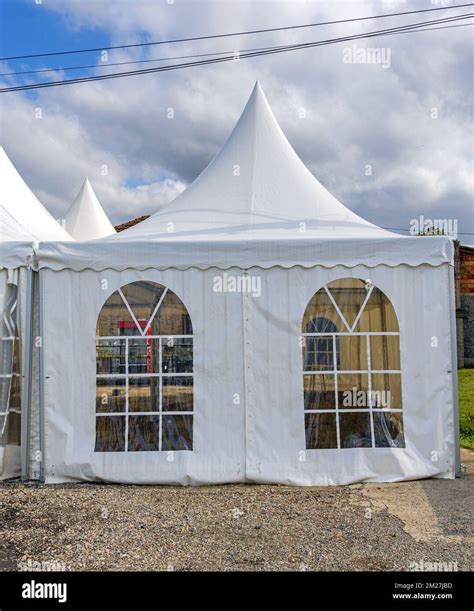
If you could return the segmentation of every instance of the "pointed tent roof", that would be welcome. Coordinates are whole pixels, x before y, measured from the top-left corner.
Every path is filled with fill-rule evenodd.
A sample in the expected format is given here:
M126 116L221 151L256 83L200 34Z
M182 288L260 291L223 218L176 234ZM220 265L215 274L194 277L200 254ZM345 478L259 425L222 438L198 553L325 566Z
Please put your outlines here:
M8 157L4 149L0 146L0 206L3 210L0 216L0 225L3 229L0 236L0 240L6 240L7 231L12 231L16 237L11 239L20 239L29 240L33 238L39 240L56 240L67 241L73 238L65 231L46 209L26 184ZM23 236L18 235L24 230Z
M145 221L115 235L99 240L69 244L43 243L38 250L37 259L39 268L84 270L169 268L186 269L190 267L227 269L235 267L246 269L256 266L264 268L300 266L304 267L344 265L349 268L357 266L442 264L453 260L453 246L448 238L439 236L427 238L407 237L386 231L366 221L348 209L328 192L301 162L277 124L260 87L257 83L241 117L223 148L199 177L179 196Z
M0 242L7 241L26 241L24 240L39 241L38 237L27 229L12 216L4 207L0 205Z
M88 240L106 237L116 233L97 197L92 187L88 178L86 177L77 196L65 217L67 231L77 240Z
M168 224L172 222L173 234L183 234L198 239L202 236L206 238L223 230L227 235L244 232L249 237L275 237L296 231L304 222L304 229L323 237L389 236L394 235L361 218L338 201L311 173L297 155L277 123L258 81L242 114L230 136L218 154L202 173L185 191L147 220L119 235L117 239L148 237L169 232Z

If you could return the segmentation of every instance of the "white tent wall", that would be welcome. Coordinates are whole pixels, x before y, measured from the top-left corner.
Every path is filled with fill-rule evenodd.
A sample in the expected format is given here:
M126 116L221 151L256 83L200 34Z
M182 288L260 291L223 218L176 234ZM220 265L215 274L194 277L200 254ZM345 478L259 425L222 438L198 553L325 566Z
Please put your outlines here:
M246 297L248 325L246 359L246 374L249 391L247 399L247 477L250 481L305 485L348 484L361 481L376 482L397 481L435 476L454 477L454 434L449 307L449 264L436 267L426 265L413 268L409 266L368 268L360 265L349 270L344 267L283 270L276 267L262 273L262 298ZM303 421L303 397L301 327L305 307L317 290L332 280L349 277L369 280L390 299L399 320L403 414L406 448L381 448L305 449L305 433Z
M112 270L54 271L43 268L44 296L44 453L46 482L103 481L130 483L204 484L248 481L308 485L395 481L427 477L453 477L455 465L455 426L453 396L450 309L450 276L453 267L447 265L354 266L270 268L227 269L227 276L255 275L261 279L261 295L214 291L213 282L224 273L222 269ZM369 281L382 290L392 303L399 321L404 422L406 447L355 448L306 450L305 442L302 359L300 338L303 315L310 298L328 281L350 277ZM192 318L194 341L194 438L192 451L95 452L96 370L95 334L98 315L106 299L121 286L140 280L153 281L168 287L182 300Z
M105 480L110 482L186 484L224 483L232 481L245 481L245 446L243 405L234 405L235 393L243 397L242 303L241 296L234 294L223 295L212 292L212 280L217 271L192 269L182 271L170 269L165 271L149 270L145 273L132 270L121 272L108 270L98 273L89 269L79 273L68 270L56 272L46 269L41 272L44 284L43 304L44 308L45 444L45 478L47 483L81 480ZM96 409L96 345L95 338L97 319L106 299L121 286L141 280L154 281L168 287L183 301L190 315L193 327L194 363L194 422L193 451L162 452L94 452Z
M25 479L28 475L29 461L27 457L30 432L35 430L35 417L39 416L38 403L38 389L35 385L35 371L31 369L30 352L32 338L30 324L33 324L33 318L27 307L34 302L29 289L33 287L34 276L33 265L35 244L40 240L52 240L59 239L67 242L73 240L70 236L44 207L25 182L8 157L4 149L0 147L0 320L5 314L5 297L7 289L7 277L13 278L18 287L17 323L20 346L21 403L21 438L22 454L19 446L7 445L4 452L0 451L0 478L16 477L21 474ZM0 411L7 407L0 405ZM34 355L38 362L38 352Z

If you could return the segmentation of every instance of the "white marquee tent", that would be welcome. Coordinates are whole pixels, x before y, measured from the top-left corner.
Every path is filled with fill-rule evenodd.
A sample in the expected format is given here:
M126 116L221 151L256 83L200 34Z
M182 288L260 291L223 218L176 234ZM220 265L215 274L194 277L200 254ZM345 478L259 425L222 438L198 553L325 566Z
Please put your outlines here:
M102 238L116 233L97 197L87 176L75 200L68 211L65 218L65 224L68 231L73 238L77 240L88 240Z
M41 240L72 240L67 233L46 210L25 183L9 159L4 149L0 147L0 414L0 480L20 475L21 457L20 449L22 420L26 420L26 405L33 405L34 401L29 392L29 377L34 362L28 363L26 346L31 340L27 319L31 320L33 293L31 265L33 252L33 244ZM31 307L28 315L28 302Z
M307 485L454 477L458 459L455 360L452 243L445 237L402 237L367 223L334 198L308 171L284 137L258 83L235 129L215 159L184 193L144 222L118 235L89 242L42 242L36 254L43 296L39 304L43 342L40 382L43 471L46 482L87 481L200 484L250 481Z

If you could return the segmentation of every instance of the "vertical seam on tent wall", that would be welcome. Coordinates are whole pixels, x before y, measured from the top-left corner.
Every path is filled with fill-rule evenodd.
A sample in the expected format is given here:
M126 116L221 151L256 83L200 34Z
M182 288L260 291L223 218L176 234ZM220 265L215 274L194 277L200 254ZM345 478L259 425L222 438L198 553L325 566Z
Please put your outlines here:
M34 288L35 274L31 268L27 272L26 320L26 328L24 342L25 353L24 366L24 381L22 398L21 443L21 478L23 481L29 479L30 469L30 431L32 392L33 337L34 333L33 328L34 323L33 319L34 307Z
M453 455L455 476L461 476L460 441L459 418L458 390L457 351L457 329L455 293L455 267L447 263L448 284L447 301L449 316L450 339L449 343L450 357L453 410L452 414L453 422Z
M247 481L248 446L248 429L247 406L248 380L247 377L247 346L248 330L247 307L246 295L245 291L241 291L242 298L242 317L243 339L243 398L244 406L243 404L244 420L244 477ZM239 269L244 276L247 270L241 269Z
M129 395L130 391L129 384L129 350L130 346L129 341L129 337L125 337L125 392L126 396L125 407L125 429L124 452L128 452L129 426Z
M160 452L162 451L163 423L163 377L162 362L163 346L162 337L158 337L158 348L159 356L158 371L160 375L158 379L159 387L159 438L158 442L159 446L158 448ZM151 384L151 378L150 381Z
M339 411L338 388L338 382L337 359L337 345L336 334L332 334L333 354L333 365L334 377L335 399L336 423L336 434L337 448L340 449L340 434Z
M45 481L45 449L44 445L45 441L45 399L44 358L44 301L43 270L38 270L38 307L39 329L40 342L39 363L39 411L40 453L41 459L40 466L40 481Z

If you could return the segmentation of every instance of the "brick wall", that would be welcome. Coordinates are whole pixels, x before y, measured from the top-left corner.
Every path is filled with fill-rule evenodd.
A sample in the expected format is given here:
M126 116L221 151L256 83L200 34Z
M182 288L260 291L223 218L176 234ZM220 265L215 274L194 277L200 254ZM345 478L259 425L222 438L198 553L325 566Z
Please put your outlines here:
M474 248L470 247L460 246L457 253L458 259L456 268L457 308L458 350L458 362L459 366L474 367Z
M474 293L474 248L469 248L460 246L459 250L460 268L460 290L461 294L466 293Z
M463 322L463 357L465 367L474 367L474 293L469 293L461 294L461 306L464 313Z

